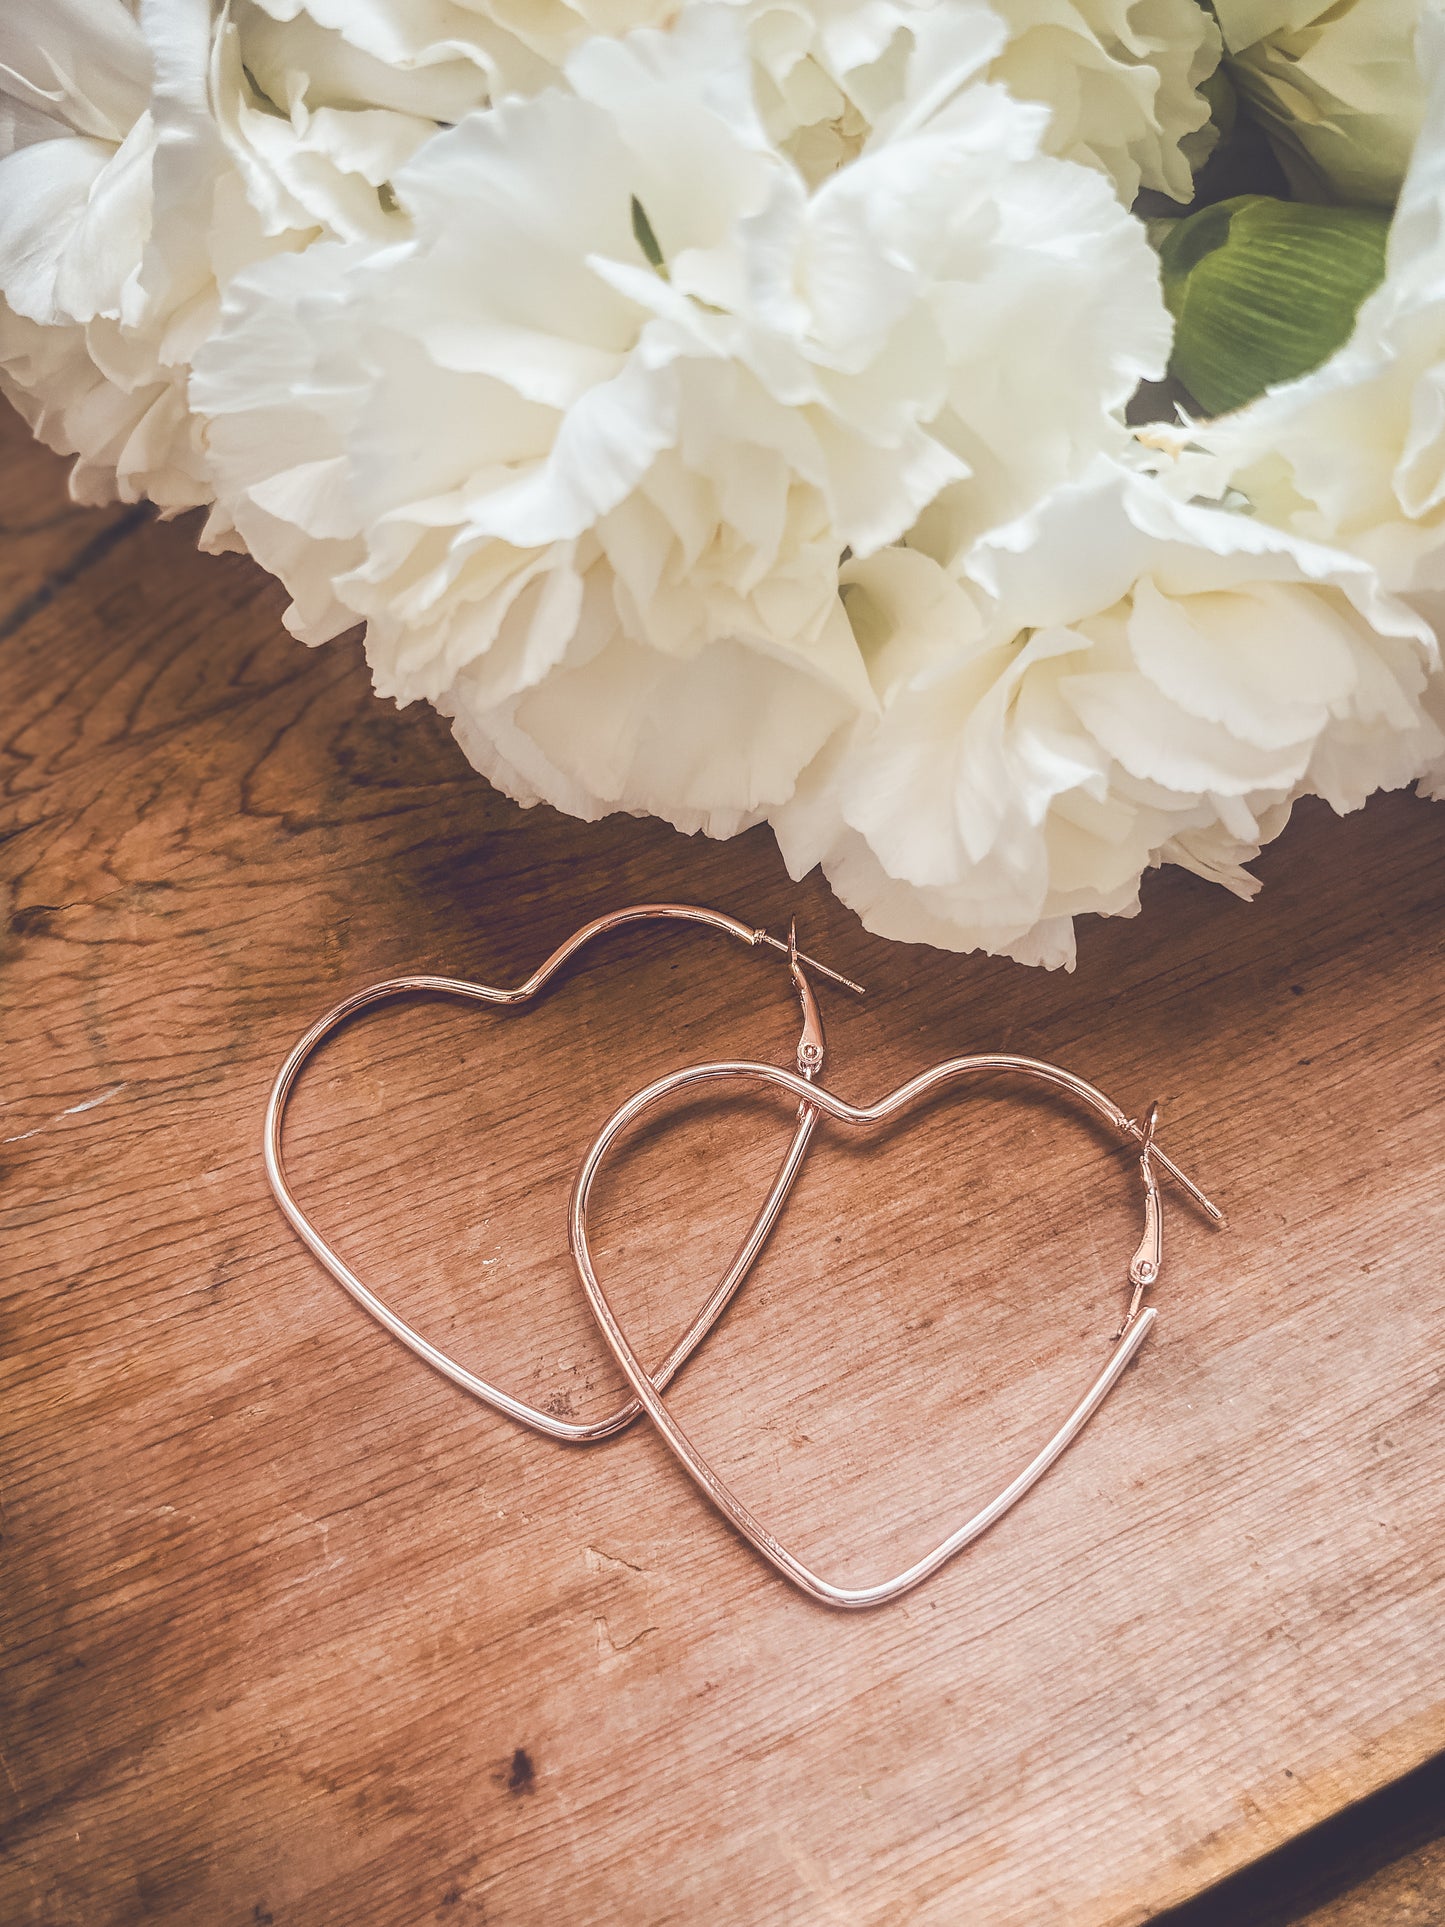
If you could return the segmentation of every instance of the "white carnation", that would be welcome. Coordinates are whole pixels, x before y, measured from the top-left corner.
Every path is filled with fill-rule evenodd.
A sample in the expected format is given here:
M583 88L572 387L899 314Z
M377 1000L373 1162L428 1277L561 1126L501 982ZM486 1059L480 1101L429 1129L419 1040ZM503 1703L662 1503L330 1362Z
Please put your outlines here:
M1421 0L1216 0L1215 7L1235 83L1317 191L1322 183L1331 198L1387 207L1394 202L1422 119L1423 95L1414 55L1415 36L1426 7Z
M1320 368L1299 380L1279 386L1246 407L1173 436L1161 432L1150 439L1207 450L1209 467L1185 461L1183 483L1218 493L1231 486L1247 495L1256 512L1317 539L1347 546L1374 562L1392 590L1445 590L1445 21L1432 17L1421 37L1421 54L1429 79L1429 111L1388 238L1385 279L1361 308L1351 340Z
M196 322L196 299L209 275L185 208L190 198L204 199L216 178L216 144L195 113L210 39L195 31L195 9L151 7L139 23L119 0L15 0L0 19L0 81L10 150L0 164L0 383L35 430L54 446L79 455L72 490L83 501L149 496L170 511L206 500L201 460L184 399L185 370ZM144 29L164 19L164 55L157 63Z
M1204 458L1184 456L1173 478L1175 488L1219 494L1231 488L1245 496L1256 515L1318 541L1344 546L1373 564L1387 588L1399 593L1441 627L1445 622L1445 21L1432 15L1420 31L1422 86L1428 100L1423 129L1390 230L1385 280L1362 307L1350 342L1313 374L1275 389L1241 410L1174 435L1158 432L1150 439L1204 451ZM1437 681L1428 698L1445 721L1445 688ZM1431 778L1437 787L1445 780L1445 768Z
M769 138L792 158L809 181L817 182L861 152L872 132L899 108L906 91L916 32L925 26L935 0L733 0L745 24L758 108Z
M283 29L252 0L234 0L218 21L211 58L210 97L222 143L263 233L269 237L289 237L395 238L391 177L436 130L437 120L419 110L418 90L386 66L359 53L340 36L304 20Z
M1200 90L1219 62L1220 38L1210 14L1194 0L993 0L1007 31L989 76L1051 111L1044 151L1105 171L1127 204L1144 185L1186 202L1192 197L1192 169L1208 150L1209 107ZM421 9L411 0L252 0L284 25L275 38L282 58L291 35L325 33L343 36L365 60L382 65L407 92L389 102L447 123L503 95L536 93L557 81L566 62L587 37L673 22L682 10L678 0L591 0L591 4L439 0ZM770 139L815 183L855 156L900 107L915 41L954 0L728 0L745 24L758 108ZM386 99L368 73L362 98Z
M1095 173L1037 155L1042 115L978 79L1000 44L996 20L982 7L954 5L917 39L898 112L853 161L810 190L762 126L736 9L689 8L670 29L586 43L565 65L569 90L505 100L431 140L392 182L411 233L396 245L322 243L237 277L222 328L198 357L194 385L223 499L253 550L292 590L297 631L316 641L363 617L377 689L402 701L425 696L451 712L468 755L511 793L589 815L624 807L725 834L787 799L799 768L873 695L836 590L839 554L871 555L930 514L949 545L969 541L1123 438L1118 411L1167 353L1168 329L1148 244Z
M1193 169L1207 154L1210 106L1200 90L1219 64L1220 38L1211 15L1193 0L991 0L1007 36L988 68L988 77L1050 110L1043 150L1105 172L1127 206L1147 186L1185 203L1193 196ZM736 0L745 13L766 125L813 181L860 152L872 130L886 126L902 95L910 53L937 0Z
M217 318L219 290L239 267L322 234L383 234L389 227L387 175L434 128L411 113L357 105L355 60L312 74L271 60L264 36L272 24L245 3L215 24L207 0L143 0L134 14L119 0L11 0L0 28L0 385L46 442L78 457L71 489L83 501L150 498L168 514L211 501L202 435L187 394L191 358ZM261 94L257 74L273 74L276 99Z
M317 35L342 39L362 57L367 74L379 66L390 76L391 97L373 91L370 82L360 96L448 123L504 95L535 93L556 82L565 61L588 37L618 36L642 26L664 24L678 12L683 0L422 0L258 0L254 2L285 29L275 43L282 52Z
M1184 204L1193 198L1193 169L1208 155L1210 107L1201 89L1219 64L1220 37L1212 16L1195 0L994 0L1008 26L1009 42L991 71L1021 98L1040 101L1050 107L1049 151L1105 171L1128 206L1143 188L1154 189Z
M1283 825L1294 797L1314 792L1346 812L1377 788L1404 784L1442 741L1420 701L1438 652L1426 626L1403 605L1381 594L1367 565L1227 511L1182 504L1154 481L1104 461L1087 479L1060 489L1031 516L983 542L955 572L908 548L896 548L845 569L846 604L875 688L878 714L860 719L803 775L793 802L773 819L785 860L796 877L819 862L836 891L877 934L959 950L980 948L1051 966L1073 964L1076 914L1134 914L1143 870L1175 861L1246 896L1256 887L1242 866Z

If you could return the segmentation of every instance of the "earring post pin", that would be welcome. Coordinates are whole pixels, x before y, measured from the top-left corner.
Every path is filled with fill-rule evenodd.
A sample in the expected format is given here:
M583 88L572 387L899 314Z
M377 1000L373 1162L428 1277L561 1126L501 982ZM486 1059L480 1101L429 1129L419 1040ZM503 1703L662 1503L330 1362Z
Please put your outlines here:
M767 931L760 929L757 933L757 939L785 955L796 956L797 960L831 981L859 995L866 995L866 988L855 981L797 949L795 945L778 938Z
M1228 1220L1225 1212L1215 1205L1199 1187L1191 1181L1154 1141L1149 1147L1150 1155L1157 1164L1201 1209L1211 1221L1221 1228L1227 1227ZM1145 1129L1131 1120L1127 1126L1129 1137L1137 1142L1145 1138Z

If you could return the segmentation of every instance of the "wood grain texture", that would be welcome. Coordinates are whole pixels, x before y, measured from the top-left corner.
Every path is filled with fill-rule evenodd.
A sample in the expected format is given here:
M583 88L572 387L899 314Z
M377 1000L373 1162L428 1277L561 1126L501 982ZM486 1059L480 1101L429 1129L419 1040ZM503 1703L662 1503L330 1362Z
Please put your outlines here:
M1445 1918L1445 1841L1433 1842L1302 1918L1301 1927L1438 1927Z
M192 531L64 511L60 466L5 423L4 881L0 1481L5 1551L0 1917L9 1922L727 1923L1115 1927L1137 1924L1445 1747L1445 1203L1441 1188L1445 811L1400 795L1341 823L1307 808L1259 865L1267 889L1249 908L1177 872L1151 880L1143 919L1086 927L1074 977L890 946L866 936L816 879L791 887L765 832L719 846L625 820L587 827L504 803L468 772L437 718L376 703L354 642L311 655L282 634L278 591L241 559L196 557ZM919 1594L877 1614L839 1618L791 1593L716 1521L645 1429L588 1452L560 1449L475 1406L379 1333L297 1246L266 1193L257 1140L269 1077L304 1024L349 987L412 967L515 983L582 918L637 898L692 898L780 928L796 910L808 946L870 985L866 1001L827 996L831 1082L860 1099L961 1048L1012 1048L1055 1057L1129 1105L1164 1099L1164 1144L1231 1209L1224 1236L1170 1204L1158 1331L1087 1435L1015 1513ZM826 1136L753 1282L676 1391L677 1406L746 1499L832 1574L872 1578L993 1493L1093 1376L1121 1307L1138 1206L1125 1165L1087 1125L1050 1104L987 1092L943 1103L869 1145ZM618 1390L565 1261L569 1172L603 1115L662 1068L724 1054L789 1061L797 1025L778 963L702 936L628 933L524 1014L407 1006L345 1035L317 1061L296 1104L294 1176L322 1224L407 1313L499 1381L583 1416ZM599 1196L596 1248L629 1318L658 1353L730 1253L786 1137L785 1108L709 1099L637 1138Z

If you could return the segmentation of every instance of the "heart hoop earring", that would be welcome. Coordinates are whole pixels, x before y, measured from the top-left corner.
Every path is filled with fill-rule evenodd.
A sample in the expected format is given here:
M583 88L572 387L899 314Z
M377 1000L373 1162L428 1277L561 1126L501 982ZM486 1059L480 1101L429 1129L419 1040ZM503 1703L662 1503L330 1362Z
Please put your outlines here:
M265 1112L263 1150L267 1177L281 1210L308 1249L366 1311L413 1352L469 1394L520 1423L559 1441L589 1444L615 1435L635 1419L643 1407L635 1396L605 1418L589 1423L565 1421L510 1395L470 1371L417 1332L362 1281L312 1223L291 1189L284 1164L283 1131L286 1109L296 1081L309 1058L332 1033L363 1010L406 996L424 994L502 1007L519 1007L534 998L572 957L601 936L628 924L652 921L680 922L722 932L753 948L768 947L787 956L803 1007L803 1033L797 1051L798 1078L806 1092L823 1061L824 1039L816 1003L797 966L795 946L716 910L690 905L650 904L626 907L585 924L554 951L521 986L512 990L438 976L404 976L379 982L351 995L321 1017L295 1045L277 1074ZM793 1134L770 1188L729 1268L650 1382L665 1388L712 1329L756 1261L796 1178L816 1123L816 1112L806 1095L798 1107ZM861 986L809 958L810 966L827 978L862 995Z
M781 1068L745 1062L721 1062L682 1069L658 1080L620 1106L598 1134L579 1168L570 1206L568 1242L596 1320L636 1396L681 1465L715 1507L780 1573L812 1598L835 1608L858 1610L881 1605L918 1586L1007 1512L1049 1469L1097 1411L1145 1339L1157 1313L1141 1306L1144 1292L1157 1281L1162 1265L1162 1220L1158 1176L1162 1171L1219 1227L1225 1216L1157 1146L1158 1105L1140 1125L1088 1082L1052 1064L1012 1054L990 1053L953 1058L931 1067L870 1106L855 1106ZM615 1139L655 1104L679 1091L707 1082L761 1081L846 1126L868 1126L897 1117L942 1087L982 1073L1009 1073L1041 1081L1079 1100L1139 1150L1145 1209L1143 1234L1129 1264L1133 1298L1106 1365L1056 1433L1002 1493L901 1574L873 1585L853 1588L834 1585L811 1570L747 1510L674 1417L659 1386L649 1378L596 1275L586 1229L588 1204L596 1174ZM795 950L790 963L806 1011L812 997Z

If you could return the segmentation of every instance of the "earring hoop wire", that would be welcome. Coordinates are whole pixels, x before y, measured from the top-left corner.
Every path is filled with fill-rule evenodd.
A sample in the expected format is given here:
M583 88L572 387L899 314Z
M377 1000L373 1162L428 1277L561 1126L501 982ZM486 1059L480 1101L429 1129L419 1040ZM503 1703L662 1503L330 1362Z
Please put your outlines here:
M1167 1172L1218 1226L1226 1222L1224 1215L1159 1149L1153 1139L1158 1109L1142 1127L1088 1082L1056 1066L1022 1056L994 1053L953 1058L927 1069L872 1105L856 1106L777 1067L745 1062L719 1062L676 1071L658 1080L620 1106L594 1139L578 1170L569 1207L569 1242L578 1274L598 1325L640 1403L680 1464L714 1506L770 1564L808 1596L835 1609L862 1610L883 1604L917 1587L1003 1516L1051 1467L1103 1403L1142 1344L1157 1315L1153 1307L1138 1309L1138 1295L1105 1366L1056 1432L1004 1491L903 1572L871 1586L837 1586L810 1569L743 1505L678 1422L637 1355L596 1274L588 1238L587 1213L593 1183L613 1141L655 1103L692 1085L722 1081L760 1081L796 1098L805 1095L817 1112L846 1125L863 1126L889 1121L945 1085L985 1072L1006 1072L1045 1082L1081 1101L1129 1141L1142 1143L1141 1164L1146 1196L1146 1235L1129 1266L1137 1294L1157 1277L1158 1265L1146 1279L1139 1273L1158 1246L1158 1193L1153 1164Z
M588 1445L613 1436L632 1423L644 1407L635 1396L598 1421L565 1421L508 1393L463 1366L398 1315L355 1272L313 1224L292 1189L285 1167L284 1128L287 1106L301 1072L315 1051L336 1031L364 1010L407 996L432 995L504 1008L522 1006L538 995L574 956L602 935L636 922L680 922L721 932L753 948L766 946L785 955L803 1008L804 1034L798 1053L801 1070L805 1052L817 1051L806 1077L798 1078L801 1096L792 1136L766 1195L723 1276L650 1380L666 1388L713 1328L755 1264L798 1174L817 1123L808 1081L822 1062L822 1025L795 946L721 912L694 905L644 904L625 907L586 923L559 945L521 985L510 990L443 976L405 975L373 984L344 999L316 1021L289 1052L274 1081L265 1112L262 1149L267 1177L280 1209L300 1239L335 1280L387 1331L463 1391L521 1424L560 1442ZM814 965L823 975L860 993L863 988L823 965Z

